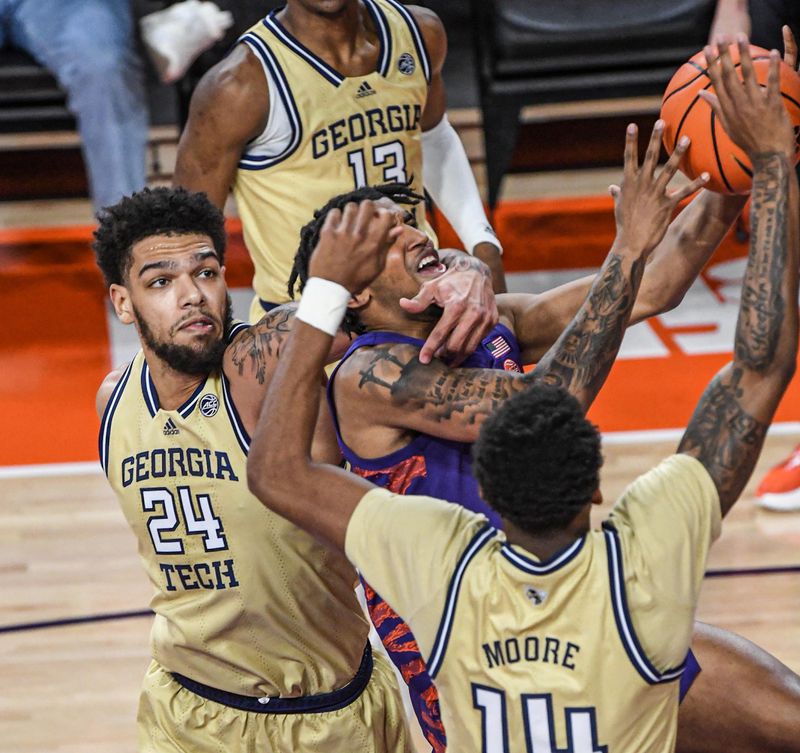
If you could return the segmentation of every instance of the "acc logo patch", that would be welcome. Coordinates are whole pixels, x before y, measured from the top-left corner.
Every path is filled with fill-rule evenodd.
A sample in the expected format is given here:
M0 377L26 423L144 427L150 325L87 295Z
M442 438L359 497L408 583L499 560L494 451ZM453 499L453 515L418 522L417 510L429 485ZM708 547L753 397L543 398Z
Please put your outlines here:
M199 409L201 414L206 417L213 417L219 411L219 400L214 394L205 394L200 398L199 405Z
M413 57L410 53L406 52L400 55L397 65L399 72L405 75L412 75L416 68L416 64Z
M542 604L546 599L548 595L548 592L537 589L532 586L525 586L524 591L525 595L533 605L537 606Z

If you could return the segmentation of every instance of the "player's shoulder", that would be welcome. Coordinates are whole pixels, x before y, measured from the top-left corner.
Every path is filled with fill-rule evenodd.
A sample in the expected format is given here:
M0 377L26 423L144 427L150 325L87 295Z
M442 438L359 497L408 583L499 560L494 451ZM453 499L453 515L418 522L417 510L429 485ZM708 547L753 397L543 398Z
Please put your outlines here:
M359 387L387 382L392 382L409 369L413 369L415 363L420 366L418 359L421 345L407 342L385 341L362 346L353 351L342 363L337 372L337 381L346 384L357 383Z
M268 312L255 324L237 327L225 353L223 367L228 378L235 382L238 378L253 379L263 385L269 373L277 362L291 327L297 307L296 303L288 303L277 307Z
M116 388L130 364L126 363L111 371L103 380L98 390L96 397L96 410L99 417L103 417L107 405L115 388Z
M217 109L230 112L232 107L239 114L242 105L256 106L265 109L268 105L268 92L265 75L259 59L246 43L236 44L229 54L209 69L202 77L193 94L193 102Z
M443 23L438 15L432 10L425 7L414 5L407 6L407 9L411 14L419 28L432 59L436 59L440 56L446 55L447 40L446 31Z

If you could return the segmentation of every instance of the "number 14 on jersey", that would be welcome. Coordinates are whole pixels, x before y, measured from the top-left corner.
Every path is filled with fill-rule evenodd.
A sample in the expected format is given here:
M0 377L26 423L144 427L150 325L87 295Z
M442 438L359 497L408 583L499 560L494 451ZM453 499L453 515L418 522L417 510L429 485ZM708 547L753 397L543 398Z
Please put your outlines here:
M521 712L525 735L527 753L607 753L607 746L599 744L597 737L596 715L594 707L565 708L565 717L567 736L567 745L564 749L557 746L555 738L553 703L551 693L521 695ZM508 712L505 691L472 683L473 706L480 711L482 720L483 753L511 753L508 731Z

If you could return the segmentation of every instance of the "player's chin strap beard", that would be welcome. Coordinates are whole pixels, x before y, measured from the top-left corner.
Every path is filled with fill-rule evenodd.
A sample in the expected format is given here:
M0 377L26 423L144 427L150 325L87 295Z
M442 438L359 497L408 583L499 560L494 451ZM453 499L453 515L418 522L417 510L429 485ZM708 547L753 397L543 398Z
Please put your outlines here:
M137 321L141 338L145 345L160 359L177 372L191 376L204 376L210 372L221 368L225 351L228 345L228 337L233 325L231 295L227 295L226 304L223 314L223 336L202 350L198 350L190 346L158 341L146 321L134 306L134 311Z

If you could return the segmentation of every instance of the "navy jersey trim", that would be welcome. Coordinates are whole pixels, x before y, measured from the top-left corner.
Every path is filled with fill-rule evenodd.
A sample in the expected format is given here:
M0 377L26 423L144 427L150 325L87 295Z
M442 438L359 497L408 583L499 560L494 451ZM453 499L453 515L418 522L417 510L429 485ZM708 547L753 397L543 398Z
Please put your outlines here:
M396 0L385 0L385 2L396 10L401 15L408 25L416 50L421 62L426 81L430 84L431 78L431 73L430 60L423 36L417 22L409 11Z
M429 676L433 679L441 668L449 639L452 629L456 607L460 589L466 569L474 557L487 542L494 538L497 533L497 529L487 523L475 535L462 554L456 566L450 582L442 616L429 658L426 664Z
M141 384L143 397L151 417L155 417L160 409L160 404L157 392L150 373L149 366L145 360L141 373ZM177 409L178 414L184 419L188 417L194 409L207 382L207 378L201 381L187 400L180 406Z
M343 76L308 49L283 27L276 17L278 9L274 9L262 22L283 44L303 59L323 77L337 88L345 80Z
M243 331L251 326L248 322L237 321L234 322L228 335L227 340L228 344L232 343L235 338Z
M567 547L545 560L537 561L530 558L513 549L508 543L504 543L501 548L501 553L512 565L525 572L537 575L543 575L551 573L563 567L573 560L580 552L584 545L586 538L585 536L577 540Z
M173 672L172 677L183 687L199 696L220 704L248 712L278 714L323 713L334 711L350 705L361 695L368 684L373 670L372 650L369 641L365 647L360 665L353 679L340 689L316 695L286 698L276 697L258 698L236 694L208 686Z
M603 531L606 541L612 605L618 632L625 651L634 667L645 681L651 685L674 681L681 676L685 668L685 661L677 667L661 672L654 667L641 646L635 632L628 607L625 590L622 552L618 532L609 523L603 523Z
M233 401L230 391L229 381L224 372L220 373L221 378L223 398L226 408L234 433L241 448L245 455L249 454L250 437L241 419Z
M113 415L118 405L128 380L133 367L133 361L131 361L113 390L105 409L101 423L99 435L99 454L101 466L108 477L108 470L111 426Z
M380 38L380 53L377 70L379 74L385 78L388 74L390 69L392 50L392 40L387 19L381 8L372 0L364 0L366 7L372 18L376 30Z
M261 170L275 165L285 160L296 151L302 140L303 130L299 110L294 100L289 83L274 54L266 43L257 34L247 33L240 40L247 44L262 61L269 71L277 88L282 103L289 118L291 131L291 138L286 148L278 154L273 156L262 156L243 152L238 164L239 169L252 170Z

